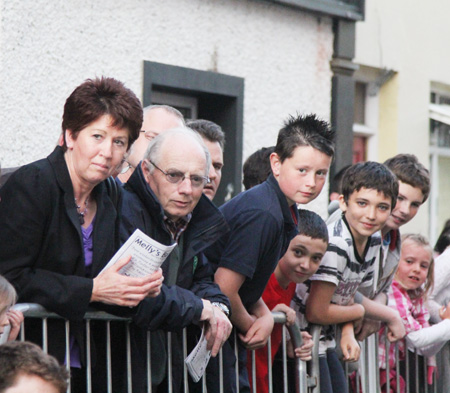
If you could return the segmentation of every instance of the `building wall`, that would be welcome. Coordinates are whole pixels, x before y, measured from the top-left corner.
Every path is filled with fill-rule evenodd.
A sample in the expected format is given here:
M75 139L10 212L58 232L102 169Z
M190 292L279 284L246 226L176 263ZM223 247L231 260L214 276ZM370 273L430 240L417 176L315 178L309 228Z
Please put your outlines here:
M104 75L111 76L121 80L142 98L143 59L197 69L215 71L245 78L244 117L244 159L258 148L275 144L277 131L288 114L315 112L327 120L330 116L331 73L329 63L332 53L333 34L330 19L318 17L285 7L257 1L235 0L168 0L164 1L138 0L119 1L103 0L71 0L60 2L41 0L26 2L19 0L0 0L1 29L0 36L0 94L1 121L0 161L4 167L19 165L44 157L51 151L58 138L64 102L73 89L87 78Z
M447 49L450 27L447 20L450 12L450 3L444 0L437 0L432 3L426 2L418 2L378 0L366 0L366 21L357 23L356 36L356 63L383 69L392 69L398 74L380 90L379 156L380 160L397 153L414 153L424 165L429 169L429 128L428 107L430 96L430 86L434 81L450 86L450 53ZM405 227L404 231L420 232L427 235L429 218L427 202L413 221Z

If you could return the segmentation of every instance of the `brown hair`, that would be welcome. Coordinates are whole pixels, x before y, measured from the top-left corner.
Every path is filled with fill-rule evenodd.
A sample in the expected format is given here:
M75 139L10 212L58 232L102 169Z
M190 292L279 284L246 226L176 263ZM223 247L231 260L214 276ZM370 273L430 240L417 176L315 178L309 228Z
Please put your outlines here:
M105 115L109 115L112 119L112 127L123 128L129 129L127 150L131 147L132 143L138 138L143 119L143 112L141 104L139 100L131 90L125 87L123 83L115 79L103 77L102 78L88 79L74 90L68 98L64 106L64 111L62 123L62 130L64 137L63 148L65 152L67 148L65 137L65 131L70 130L74 139L76 139L79 132L93 122Z
M0 393L2 393L15 384L21 375L31 375L39 377L53 385L60 393L65 393L67 389L69 374L65 367L59 364L55 358L43 352L41 348L35 344L28 342L11 341L0 346Z
M384 163L397 177L401 181L415 188L419 188L423 194L423 199L422 203L426 201L430 192L430 178L429 171L420 163L415 155L409 154L399 154L385 161Z

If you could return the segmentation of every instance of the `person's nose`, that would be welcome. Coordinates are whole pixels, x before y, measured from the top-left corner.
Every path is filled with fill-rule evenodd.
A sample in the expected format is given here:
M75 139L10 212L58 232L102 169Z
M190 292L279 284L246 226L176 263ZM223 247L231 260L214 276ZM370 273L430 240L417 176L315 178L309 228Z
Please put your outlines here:
M193 189L192 188L192 184L190 179L187 175L181 182L178 187L178 190L180 194L184 194L188 195L192 194Z
M306 185L310 188L314 188L316 185L316 180L315 173L311 171L307 176L306 181Z
M210 168L208 175L208 176L210 180L211 181L215 179L216 177L216 173L213 165L211 165Z
M376 206L368 206L367 213L367 218L370 220L375 220L376 216Z
M413 272L420 272L420 264L418 263L414 263L413 266Z
M400 204L399 210L402 215L405 216L409 214L410 208L411 207L409 202L407 201L401 201Z
M105 140L105 141L102 145L101 154L106 158L110 158L112 157L113 141L111 141Z
M4 312L4 313L0 315L0 326L4 327L9 325L9 320L6 312Z
M309 271L310 267L311 261L309 257L305 258L304 257L301 263L301 266L302 270L307 271Z

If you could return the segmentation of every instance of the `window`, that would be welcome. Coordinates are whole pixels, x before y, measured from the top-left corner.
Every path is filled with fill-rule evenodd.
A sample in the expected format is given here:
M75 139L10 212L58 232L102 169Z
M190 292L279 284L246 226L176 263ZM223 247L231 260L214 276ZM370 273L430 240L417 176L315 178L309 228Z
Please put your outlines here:
M431 179L430 206L430 238L431 244L435 243L443 227L446 220L450 218L450 206L448 202L448 196L450 192L450 179L448 175L450 172L450 91L439 90L431 93L429 109L430 125L430 165Z
M148 61L144 61L144 77L143 106L157 103L174 106L182 112L186 118L197 118L210 120L220 125L224 131L226 140L224 156L224 166L221 184L214 200L215 205L220 205L240 192L242 188L242 156L244 79L238 77L207 71L203 71Z
M353 163L370 160L377 160L377 139L378 117L378 99L377 94L370 96L369 93L369 84L361 81L355 81L354 115L353 134L354 132L353 143Z

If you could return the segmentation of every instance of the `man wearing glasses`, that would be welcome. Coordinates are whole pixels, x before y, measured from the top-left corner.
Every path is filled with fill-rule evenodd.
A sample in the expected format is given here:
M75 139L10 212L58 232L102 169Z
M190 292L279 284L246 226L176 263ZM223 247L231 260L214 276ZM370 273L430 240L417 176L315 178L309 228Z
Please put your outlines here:
M144 117L141 132L139 138L133 143L128 156L125 161L121 172L118 176L119 180L123 183L126 183L133 172L143 158L146 150L151 140L159 134L172 128L183 127L185 123L183 116L177 109L167 105L151 105L144 108Z
M138 351L138 356L134 356L133 369L133 383L145 380L145 347L146 329L151 330L152 374L152 384L156 392L167 391L166 362L166 330L177 330L172 333L173 391L177 391L183 378L181 328L193 324L205 324L209 349L214 357L230 334L231 324L228 318L229 310L229 301L212 279L212 269L204 258L202 251L214 242L229 229L218 209L203 194L203 190L208 181L208 174L211 163L210 155L200 136L191 130L184 127L166 131L152 140L141 163L136 169L125 186L122 209L123 220L121 230L122 241L126 240L133 231L138 228L160 243L177 245L163 264L164 283L159 296L145 299L139 306L133 322L140 328L134 328L132 334L132 346L144 349L144 353Z

